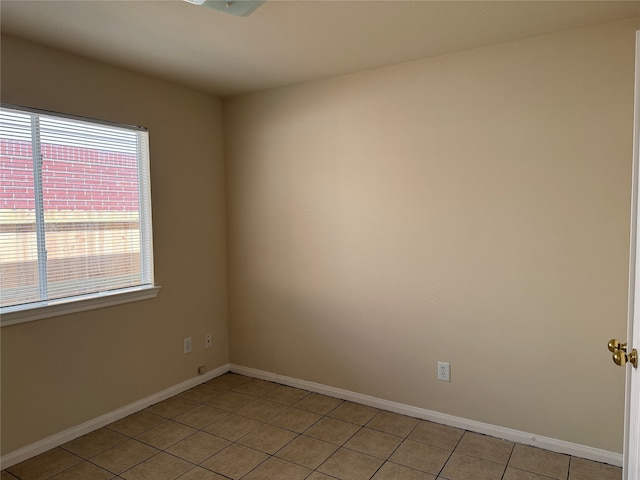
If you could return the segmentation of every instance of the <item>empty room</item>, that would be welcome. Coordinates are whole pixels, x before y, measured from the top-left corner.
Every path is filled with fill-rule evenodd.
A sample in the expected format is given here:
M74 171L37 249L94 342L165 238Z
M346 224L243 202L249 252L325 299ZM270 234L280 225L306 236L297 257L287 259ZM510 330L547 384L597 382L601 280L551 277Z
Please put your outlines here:
M637 181L639 115L636 30L640 30L640 2L632 1L118 1L1 1L0 6L0 200L1 480L221 480L406 480L640 480L640 311L636 277Z

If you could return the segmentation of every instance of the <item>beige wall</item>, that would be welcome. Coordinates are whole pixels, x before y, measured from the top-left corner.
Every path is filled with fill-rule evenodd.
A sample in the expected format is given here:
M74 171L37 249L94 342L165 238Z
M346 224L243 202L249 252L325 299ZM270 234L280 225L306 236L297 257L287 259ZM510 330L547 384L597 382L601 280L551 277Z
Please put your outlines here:
M179 383L196 375L197 366L205 363L210 370L228 362L226 293L225 205L221 101L209 95L12 38L3 36L1 56L1 101L148 127L150 142L156 283L163 287L156 299L1 328L2 422L2 454L6 453ZM194 352L188 355L181 353L185 336L193 336ZM214 348L204 351L204 334L213 333Z
M226 227L221 102L212 96L9 37L2 36L2 101L144 126L150 129L156 280L163 287L157 299L1 328L2 450L4 454L190 378L201 363L213 368L228 362L226 276L228 258L231 362L476 420L620 452L624 372L612 365L605 345L608 338L625 336L632 120L634 31L640 24L635 19L230 99L224 101L228 215ZM436 360L452 362L451 384L435 381ZM182 337L193 336L195 353L182 355ZM214 349L203 351L200 337L213 332ZM188 239L189 248L177 250Z
M231 362L437 411L617 452L622 450L624 370L613 365L605 345L611 336L625 337L633 108L634 32L640 21L636 19L517 42L224 100L225 156L227 175ZM451 361L452 383L436 382L436 361Z

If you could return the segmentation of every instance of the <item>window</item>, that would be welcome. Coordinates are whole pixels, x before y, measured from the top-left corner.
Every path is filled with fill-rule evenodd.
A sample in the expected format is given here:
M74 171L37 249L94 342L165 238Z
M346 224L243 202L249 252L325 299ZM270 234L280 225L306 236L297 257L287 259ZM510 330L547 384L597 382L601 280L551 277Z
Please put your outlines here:
M0 109L0 310L3 325L20 316L22 321L153 296L158 292L154 286L149 173L148 132L142 128L117 125L4 105Z

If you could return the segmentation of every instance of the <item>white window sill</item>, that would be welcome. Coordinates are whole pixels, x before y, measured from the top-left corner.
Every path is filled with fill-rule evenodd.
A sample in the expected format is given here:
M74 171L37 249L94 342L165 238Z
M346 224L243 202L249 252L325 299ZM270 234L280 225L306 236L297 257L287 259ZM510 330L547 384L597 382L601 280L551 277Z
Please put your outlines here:
M120 304L155 298L160 290L161 286L146 286L125 289L109 292L37 303L26 306L8 307L1 309L0 322L1 327L38 320L73 313L101 308Z

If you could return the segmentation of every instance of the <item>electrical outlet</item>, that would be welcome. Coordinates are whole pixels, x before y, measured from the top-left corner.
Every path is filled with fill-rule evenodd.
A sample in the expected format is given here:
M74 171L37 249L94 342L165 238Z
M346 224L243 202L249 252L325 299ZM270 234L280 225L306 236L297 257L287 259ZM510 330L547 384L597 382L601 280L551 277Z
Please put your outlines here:
M210 333L205 335L205 349L208 349L212 347L212 336Z
M192 352L192 337L185 337L184 340L184 354Z
M447 362L442 362L438 361L437 379L440 381L450 382L451 381L450 376L450 364Z

